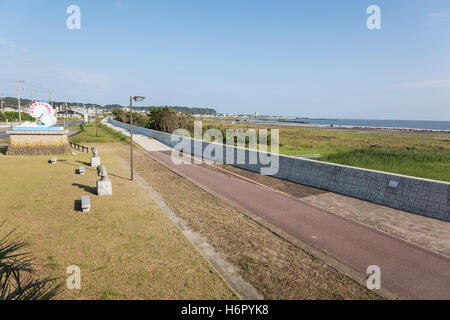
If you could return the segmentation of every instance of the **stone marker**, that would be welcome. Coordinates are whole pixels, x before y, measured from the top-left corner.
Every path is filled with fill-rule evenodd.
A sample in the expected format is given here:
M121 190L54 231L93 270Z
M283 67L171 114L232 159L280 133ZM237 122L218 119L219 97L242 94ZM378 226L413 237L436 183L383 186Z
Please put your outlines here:
M98 176L102 178L101 179L97 181L96 185L97 187L97 195L100 196L108 196L112 195L112 185L111 181L108 177L107 170L106 172L106 167L103 165L101 165L97 167Z
M91 167L96 167L96 168L101 165L101 160L98 154L98 151L95 146L91 148L93 155L91 158Z
M85 168L83 167L79 167L78 172L78 174L83 175L85 175Z
M57 160L57 158L56 157L52 157L50 161L51 164L56 164Z
M90 202L90 197L88 196L82 196L81 201L82 212L84 213L86 212L90 212L91 205Z

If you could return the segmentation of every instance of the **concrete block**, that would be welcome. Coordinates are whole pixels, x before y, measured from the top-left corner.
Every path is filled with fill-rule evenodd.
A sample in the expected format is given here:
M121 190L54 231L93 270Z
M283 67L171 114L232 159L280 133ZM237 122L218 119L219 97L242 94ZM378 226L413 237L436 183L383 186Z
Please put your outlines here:
M85 167L79 167L78 172L79 175L85 175Z
M81 208L83 213L88 212L90 212L91 207L90 198L89 196L82 196L81 201Z
M91 157L91 167L97 168L101 163L101 161L100 157Z
M112 194L112 185L111 180L98 180L96 184L97 190L97 195L100 196L111 196Z

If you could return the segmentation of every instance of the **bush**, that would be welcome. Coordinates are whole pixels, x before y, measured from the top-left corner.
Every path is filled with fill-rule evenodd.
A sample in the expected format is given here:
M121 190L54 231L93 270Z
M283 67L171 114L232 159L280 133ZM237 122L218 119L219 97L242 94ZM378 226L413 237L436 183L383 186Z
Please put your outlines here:
M5 121L12 122L18 122L19 120L19 113L17 112L0 112L0 122L7 122ZM26 113L22 113L21 116L22 121L34 121L35 119L30 116L30 115Z

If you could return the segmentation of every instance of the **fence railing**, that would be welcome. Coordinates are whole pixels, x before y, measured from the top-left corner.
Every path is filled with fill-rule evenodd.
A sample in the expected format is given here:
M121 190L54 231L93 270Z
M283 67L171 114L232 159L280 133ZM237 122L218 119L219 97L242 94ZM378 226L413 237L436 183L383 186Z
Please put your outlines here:
M70 143L70 147L73 149L75 149L79 151L89 153L89 148L72 142L68 142Z

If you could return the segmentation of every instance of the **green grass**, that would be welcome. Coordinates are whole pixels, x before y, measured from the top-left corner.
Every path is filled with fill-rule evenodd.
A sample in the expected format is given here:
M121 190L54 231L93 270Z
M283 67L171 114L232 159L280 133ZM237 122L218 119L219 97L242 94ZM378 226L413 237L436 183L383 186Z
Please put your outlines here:
M349 130L310 128L265 126L249 124L234 124L208 120L203 120L203 126L211 126L219 129L232 128L279 129L280 135L280 154L295 156L317 154L323 156L317 160L358 167L407 175L450 182L450 133L424 133L373 131Z
M342 152L329 155L318 160L329 162L352 166L401 174L406 175L450 182L450 151L446 150L413 150L364 148L351 150L347 152Z
M103 124L99 123L98 126L98 136L96 136L96 130L95 123L91 123L87 124L83 124L70 127L70 129L75 130L80 130L82 132L70 138L70 141L76 143L90 143L113 142L119 142L124 144L129 143L129 138L123 134L112 129Z

